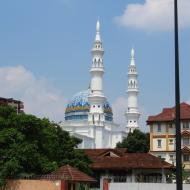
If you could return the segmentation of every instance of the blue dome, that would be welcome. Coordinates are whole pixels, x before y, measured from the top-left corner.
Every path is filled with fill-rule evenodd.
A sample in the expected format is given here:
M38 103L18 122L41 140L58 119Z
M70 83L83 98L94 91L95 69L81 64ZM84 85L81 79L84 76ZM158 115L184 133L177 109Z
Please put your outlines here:
M88 101L88 97L90 94L90 90L84 90L86 91L82 91L73 96L73 97L71 100L68 104L65 111L65 120L87 120L88 118L88 114L90 109L90 105ZM104 108L105 118L107 121L111 121L113 120L113 116L112 109L108 101L105 101L104 104Z

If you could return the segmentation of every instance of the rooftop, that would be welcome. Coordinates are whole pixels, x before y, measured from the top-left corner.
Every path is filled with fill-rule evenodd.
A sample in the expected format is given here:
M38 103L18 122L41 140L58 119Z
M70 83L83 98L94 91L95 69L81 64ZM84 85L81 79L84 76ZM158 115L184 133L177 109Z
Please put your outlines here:
M92 160L93 160L104 155L106 155L106 153L108 153L112 152L114 154L119 156L120 154L120 156L124 155L127 151L127 149L125 148L118 148L112 149L105 148L101 149L84 149L85 154Z
M75 182L84 182L93 183L97 181L93 178L84 173L73 167L69 165L66 165L61 167L60 168L48 175L47 175L49 179L56 180L54 179L59 180L65 180Z
M158 115L149 116L147 122L147 124L155 122L167 122L174 121L175 117L175 107L171 107L173 108L164 108L161 113L157 114ZM180 113L181 119L182 120L190 120L190 105L186 103L185 104L184 102L180 104L181 114Z
M19 103L23 104L23 102L19 100L16 100L12 98L8 98L0 97L0 102L3 103L3 102L6 103Z
M126 149L90 149L92 150L87 149L86 151L85 149L85 153L93 162L90 167L94 170L103 170L108 169L112 170L135 169L159 169L163 168L167 169L172 168L174 166L148 153L128 153L127 154Z

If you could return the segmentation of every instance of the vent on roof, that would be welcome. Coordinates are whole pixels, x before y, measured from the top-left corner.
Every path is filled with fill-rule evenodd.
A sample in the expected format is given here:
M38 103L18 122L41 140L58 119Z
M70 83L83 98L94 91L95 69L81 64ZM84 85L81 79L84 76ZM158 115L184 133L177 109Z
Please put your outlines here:
M105 157L120 157L114 153L110 151L106 153L102 156Z

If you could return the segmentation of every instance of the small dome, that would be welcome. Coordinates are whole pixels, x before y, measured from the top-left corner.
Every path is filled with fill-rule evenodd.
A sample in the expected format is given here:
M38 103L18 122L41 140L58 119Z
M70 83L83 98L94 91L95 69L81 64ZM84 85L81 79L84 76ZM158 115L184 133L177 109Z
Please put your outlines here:
M66 109L65 113L67 113L79 111L88 111L89 113L90 105L88 102L89 90L84 91L80 92L73 96L73 97L67 106Z
M88 101L88 97L90 94L90 90L88 89L89 90L82 91L73 96L73 97L71 100L68 104L65 111L65 120L87 120L88 118L88 114L90 109L90 105ZM113 116L112 109L107 100L106 102L105 100L103 108L104 107L105 118L107 121L111 121L113 120Z

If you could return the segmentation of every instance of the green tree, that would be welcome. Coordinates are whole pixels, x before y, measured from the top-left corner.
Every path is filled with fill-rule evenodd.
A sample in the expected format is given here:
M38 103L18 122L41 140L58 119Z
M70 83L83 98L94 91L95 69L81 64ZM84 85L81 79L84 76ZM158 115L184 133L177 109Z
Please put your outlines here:
M91 169L87 168L90 161L85 155L82 150L76 149L77 145L82 141L74 137L69 136L69 133L61 129L61 128L58 124L51 122L47 119L40 119L32 115L24 114L17 114L13 108L8 106L0 106L0 185L4 183L6 178L11 178L27 176L36 175L46 174L52 171L65 164L69 164L76 167L84 172L89 173Z
M190 171L189 170L185 170L185 165L182 165L182 177L183 183L190 184ZM170 183L176 182L176 169L172 171L170 171L170 173L167 177L167 181Z
M129 133L127 137L122 140L124 141L117 143L117 147L120 148L127 148L128 152L133 153L138 153L145 152L145 153L149 151L149 135L148 133L144 133L139 130L134 130L133 133Z

